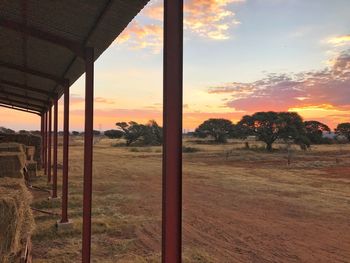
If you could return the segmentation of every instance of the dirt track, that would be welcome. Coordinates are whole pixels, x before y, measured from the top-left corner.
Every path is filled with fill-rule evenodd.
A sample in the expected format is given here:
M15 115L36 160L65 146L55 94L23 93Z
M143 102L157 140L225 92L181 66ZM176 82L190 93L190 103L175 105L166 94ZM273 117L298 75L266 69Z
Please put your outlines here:
M243 152L235 157L226 159L216 152L184 154L184 200L183 241L185 262L344 262L350 262L350 175L342 171L349 171L350 167L346 161L339 166L327 165L330 155L313 154L302 167L299 163L287 169L278 153L265 157L267 162L275 161L275 167L254 161L257 155ZM114 148L107 145L100 145L95 148L94 177L94 221L93 254L94 262L159 262L161 231L161 154L152 152L131 152L124 148ZM74 262L78 261L80 244L81 190L81 146L72 147L71 164L71 197L71 214L74 221L79 223L74 232L67 236L38 234L34 239L37 262ZM52 230L49 218L40 217L39 224ZM64 258L56 248L58 246L67 251L69 258ZM313 161L319 162L326 158L320 168L314 168ZM54 261L46 261L52 257Z

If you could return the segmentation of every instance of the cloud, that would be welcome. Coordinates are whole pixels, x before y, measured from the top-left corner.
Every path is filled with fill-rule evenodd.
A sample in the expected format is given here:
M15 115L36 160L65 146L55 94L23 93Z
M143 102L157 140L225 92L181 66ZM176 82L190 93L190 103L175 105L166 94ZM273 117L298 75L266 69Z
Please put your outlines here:
M117 38L116 43L122 44L126 42L131 49L146 49L144 48L150 49L154 53L158 53L161 51L162 47L163 31L162 26L155 24L142 25L136 21L131 23L127 29Z
M230 4L240 2L244 2L241 0L188 0L185 5L185 19L184 21L185 29L187 29L191 32L202 37L214 40L224 40L230 38L229 31L230 28L241 23L235 17L235 13L229 9Z
M242 23L235 17L235 13L231 9L232 4L244 2L246 0L189 0L185 2L184 11L184 25L185 31L191 35L211 40L225 40L230 38L230 29ZM163 32L162 28L163 14L163 1L155 0L147 6L142 12L138 20L131 23L121 35L117 38L116 43L121 44L127 43L131 49L148 49L155 53L159 53L162 46Z
M85 100L83 96L76 94L71 94L70 97L70 105L73 106L82 104L82 106L85 102ZM109 99L102 97L95 97L94 100L95 103L98 104L115 104L115 101L111 99ZM63 100L64 99L60 100L60 104L63 105Z
M331 44L337 47L339 46L343 46L349 44L350 44L350 35L345 35L341 36L338 36L329 38L327 41L328 44Z
M234 82L209 88L208 91L211 94L227 94L228 99L224 101L225 106L238 110L242 110L248 113L269 110L284 111L292 109L298 109L299 111L318 112L326 111L329 113L336 111L342 114L350 111L350 94L349 90L350 84L350 50L342 52L334 61L332 66L323 70L317 71L302 72L297 74L269 74L264 78L251 83L244 83Z

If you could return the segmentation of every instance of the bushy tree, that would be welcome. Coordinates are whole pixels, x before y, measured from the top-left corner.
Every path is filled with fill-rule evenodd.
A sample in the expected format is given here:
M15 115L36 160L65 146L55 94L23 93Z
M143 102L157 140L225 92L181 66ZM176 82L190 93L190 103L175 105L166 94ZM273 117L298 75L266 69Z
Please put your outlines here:
M302 118L297 113L289 112L276 112L270 111L268 112L258 112L251 115L247 115L242 118L237 125L237 129L236 130L240 133L240 137L245 138L251 135L256 136L258 140L262 141L266 144L266 148L268 151L272 151L272 146L274 142L278 139L288 140L292 140L296 143L305 148L309 146L309 142L306 136L305 128L303 122Z
M77 136L81 134L77 131L72 131L72 135L75 136Z
M137 122L131 121L127 123L125 122L119 122L115 124L120 130L123 134L123 136L126 141L126 146L130 146L133 142L134 143L138 142L143 145L158 145L162 144L163 138L163 132L162 127L160 127L154 120L150 120L146 125L142 124L138 124Z
M144 130L144 132L142 136L142 140L144 145L161 145L163 142L163 131L162 127L159 126L156 121L152 120L151 120L145 125Z
M350 123L342 123L340 124L339 124L335 130L336 135L340 136L344 136L345 137L350 141Z
M123 137L125 138L126 142L126 146L128 146L137 141L141 138L144 133L144 125L138 123L133 121L131 121L127 123L125 122L120 122L116 123L116 126L120 128L121 132L122 130L124 134Z
M216 119L212 118L205 121L201 124L198 127L195 131L195 136L202 138L204 138L209 136L213 137L215 142L220 143L226 143L228 138L233 136L234 130L234 126L230 120L224 119Z
M104 133L104 135L111 139L113 139L122 138L124 134L123 131L119 130L116 130L112 129L110 130L106 130Z
M324 142L325 141L323 135L324 132L326 132L330 133L331 130L330 129L327 125L320 122L311 120L312 121L305 121L304 124L306 132L306 136L307 136L311 143L318 144L320 144Z

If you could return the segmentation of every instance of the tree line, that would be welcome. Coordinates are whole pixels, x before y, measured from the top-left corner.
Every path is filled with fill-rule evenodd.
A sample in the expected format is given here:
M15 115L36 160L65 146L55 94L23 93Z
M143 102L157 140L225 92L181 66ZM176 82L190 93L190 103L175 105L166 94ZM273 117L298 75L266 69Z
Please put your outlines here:
M258 112L251 115L245 115L237 124L233 124L230 120L222 119L210 119L203 122L194 132L194 136L205 138L208 137L212 137L216 143L226 143L228 138L235 138L246 139L252 136L258 140L264 142L267 150L271 151L273 143L277 140L281 140L295 143L303 149L309 148L311 144L316 144L329 143L331 139L323 136L325 132L327 133L331 133L331 129L325 124L315 120L307 121L303 121L302 117L297 113L293 112L276 112L271 111L267 112ZM344 137L350 142L350 123L340 123L335 130L335 135Z
M192 134L193 136L201 138L210 138L216 143L226 143L229 138L246 139L252 137L257 140L264 142L268 151L272 150L273 143L279 140L299 145L303 149L307 149L312 144L330 143L332 139L324 137L324 133L331 133L331 129L325 124L315 120L307 121L303 121L302 117L297 113L293 112L276 112L271 111L267 112L257 112L251 115L244 115L239 122L235 124L226 119L216 118L208 119L198 126ZM105 131L104 135L110 138L124 138L126 146L135 145L161 145L163 141L163 131L162 127L158 125L156 121L152 120L145 124L140 124L133 121L116 123L117 129ZM340 123L335 130L335 135L343 137L350 141L350 123Z

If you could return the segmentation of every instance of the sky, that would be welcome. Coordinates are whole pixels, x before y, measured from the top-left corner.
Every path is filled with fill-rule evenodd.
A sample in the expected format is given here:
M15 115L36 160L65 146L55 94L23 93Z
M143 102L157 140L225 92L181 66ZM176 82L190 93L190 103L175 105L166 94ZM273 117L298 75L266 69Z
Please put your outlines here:
M184 41L184 109L183 128L191 131L208 118L225 118L237 123L242 116L259 111L296 111L306 120L314 119L325 123L334 129L339 122L350 122L350 0L185 0ZM116 129L115 122L134 120L143 124L152 118L161 124L162 114L162 9L162 1L151 0L149 4L124 31L95 63L95 97L94 126L98 130ZM84 130L84 75L71 88L70 130ZM22 129L34 130L39 129L40 122L39 117L7 109L0 109L0 125L17 130ZM62 101L61 99L59 123L62 129Z

